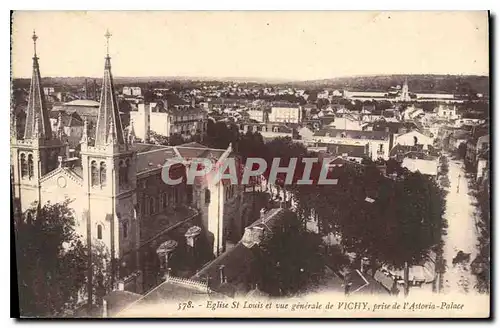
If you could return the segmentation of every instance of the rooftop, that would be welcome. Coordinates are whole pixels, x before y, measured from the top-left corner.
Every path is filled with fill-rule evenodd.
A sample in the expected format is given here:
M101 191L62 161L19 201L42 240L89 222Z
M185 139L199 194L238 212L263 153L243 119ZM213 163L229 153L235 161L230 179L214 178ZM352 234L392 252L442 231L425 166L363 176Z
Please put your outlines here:
M367 131L349 130L322 128L314 134L315 137L324 136L329 136L333 138L345 138L358 139L381 140L388 140L389 136L389 133L382 131Z
M147 217L148 218L142 222L146 222L141 225L141 244L145 243L154 237L159 233L164 233L168 229L176 227L180 222L188 221L196 215L197 211L187 207L182 206L175 209L167 209L167 212Z
M99 107L100 103L96 101L92 100L84 99L77 99L63 104L62 106L75 106L94 107Z
M246 287L245 282L252 270L252 264L255 258L253 250L254 243L249 243L248 231L255 226L263 225L264 221L268 228L272 227L278 219L282 217L284 210L279 208L275 208L268 211L263 218L256 221L247 228L244 236L240 242L233 248L207 264L195 275L191 279L201 281L207 277L211 277L210 289L217 291L223 287L218 279L218 271L220 266L224 264L224 272L226 276L228 284L233 285L237 290ZM222 289L227 290L227 286Z

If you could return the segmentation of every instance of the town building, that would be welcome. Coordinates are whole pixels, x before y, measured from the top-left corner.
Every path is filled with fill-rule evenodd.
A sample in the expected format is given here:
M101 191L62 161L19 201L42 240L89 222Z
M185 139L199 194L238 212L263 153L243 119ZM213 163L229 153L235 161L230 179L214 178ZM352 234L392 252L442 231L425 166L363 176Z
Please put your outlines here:
M265 111L257 109L251 109L247 111L249 118L250 119L260 123L266 123L267 121L267 116Z
M142 91L140 87L133 87L125 86L124 88L123 86L122 93L123 95L132 96L139 97L137 96L142 96Z
M461 117L458 113L456 106L440 105L436 110L437 114L437 118L438 117L442 119L453 120L460 119Z
M398 144L406 146L422 145L425 150L430 146L434 146L434 138L427 136L416 130L411 131L400 135L395 135L394 140L394 144L396 145Z
M300 123L302 120L302 110L301 106L295 104L287 103L274 103L271 108L271 112L269 115L269 122L274 123Z
M438 172L438 168L439 164L437 159L425 159L405 157L401 164L402 167L407 169L412 172L420 172L421 174L429 176L436 179Z
M130 119L137 137L144 141L149 139L150 132L154 132L163 136L170 137L176 133L186 140L197 134L202 137L206 135L208 114L205 110L188 105L179 105L172 107L168 105L168 101L161 101L157 103L140 103L137 107L137 111L130 111Z
M373 160L381 158L385 160L389 159L389 153L393 145L393 135L382 131L368 131L346 130L323 128L315 133L311 139L303 141L309 145L314 146L320 144L345 145L367 147L367 156Z

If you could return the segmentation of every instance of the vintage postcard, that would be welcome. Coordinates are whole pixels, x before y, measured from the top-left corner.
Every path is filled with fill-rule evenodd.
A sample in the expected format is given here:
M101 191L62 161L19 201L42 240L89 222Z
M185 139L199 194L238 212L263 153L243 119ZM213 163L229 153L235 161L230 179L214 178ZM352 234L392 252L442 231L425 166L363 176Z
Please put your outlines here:
M20 318L64 317L129 318L230 318L490 318L490 144L489 13L485 11L436 12L232 11L14 11L11 17L11 187L16 273L12 278L17 288Z

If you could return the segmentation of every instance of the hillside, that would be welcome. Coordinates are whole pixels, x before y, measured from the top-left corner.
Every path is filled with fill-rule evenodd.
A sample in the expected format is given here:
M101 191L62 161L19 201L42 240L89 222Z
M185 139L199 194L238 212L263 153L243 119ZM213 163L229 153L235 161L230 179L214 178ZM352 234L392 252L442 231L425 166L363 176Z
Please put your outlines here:
M319 89L328 88L341 90L346 89L352 91L387 91L390 87L403 84L407 77L410 91L414 93L467 93L472 90L475 93L481 93L488 97L489 93L489 76L462 75L377 75L375 76L363 76L343 77L328 79L305 81L286 82L269 79L253 78L224 78L186 77L168 77L164 76L154 77L114 77L115 85L136 84L151 84L151 86L159 87L162 85L177 82L181 84L189 84L198 82L215 83L233 82L240 83L250 83L254 85L268 85L272 84L307 89ZM86 77L48 77L43 79L44 85L57 86L83 86ZM29 83L30 79L15 79L15 86L29 87ZM97 83L100 84L100 78L97 78ZM87 78L90 82L95 78Z
M489 76L463 75L464 76L456 75L378 75L376 76L364 76L348 77L298 82L292 83L293 86L307 88L321 88L344 89L352 91L387 91L391 86L402 85L407 77L410 91L416 93L457 93L464 92L464 89L470 88L480 94L489 95Z

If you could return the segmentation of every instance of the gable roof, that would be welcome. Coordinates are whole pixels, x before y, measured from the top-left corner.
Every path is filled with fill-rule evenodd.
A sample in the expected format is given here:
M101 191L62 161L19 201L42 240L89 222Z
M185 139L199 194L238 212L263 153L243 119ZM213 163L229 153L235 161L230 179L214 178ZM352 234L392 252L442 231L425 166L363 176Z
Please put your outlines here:
M322 128L313 135L316 136L329 136L333 138L345 138L358 139L381 140L388 140L389 136L389 133L382 131L369 131L347 130L326 128Z

